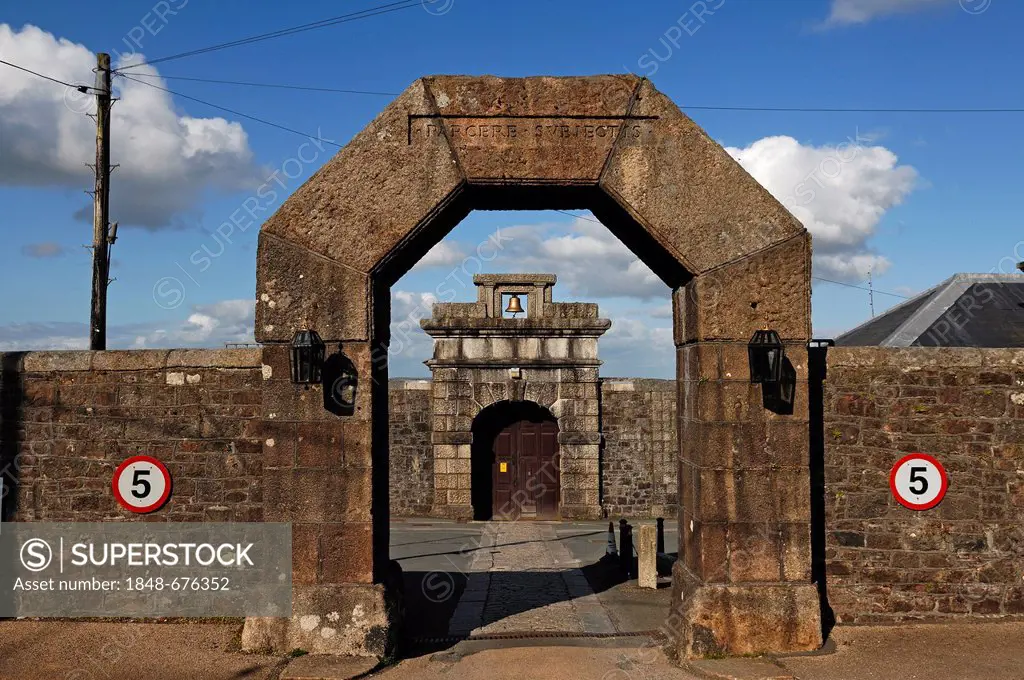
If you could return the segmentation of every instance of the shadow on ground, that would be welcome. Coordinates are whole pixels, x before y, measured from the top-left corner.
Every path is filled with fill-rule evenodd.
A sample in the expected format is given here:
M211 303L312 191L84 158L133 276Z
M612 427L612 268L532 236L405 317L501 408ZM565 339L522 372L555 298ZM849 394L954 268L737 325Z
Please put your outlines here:
M425 654L449 649L465 638L448 636L448 626L467 584L467 574L454 570L450 571L409 571L403 573L404 622L401 639L401 652L404 656ZM591 588L605 606L619 633L635 633L656 630L661 626L668 611L668 589L671 584L664 578L659 579L658 592L640 589L626 577L618 558L606 558L580 568ZM504 602L503 607L507 617L571 599L562 588L540 592L527 600ZM536 571L534 570L491 572L491 579L528 583L542 574L546 580L564 573L557 570ZM675 553L659 559L659 571L662 576L670 574L671 562L675 560ZM521 631L516 634L504 634L511 637L538 635L535 631ZM547 631L541 634L546 637L557 637L560 633ZM582 633L566 631L566 635L585 637ZM636 561L634 557L631 573L636 574Z

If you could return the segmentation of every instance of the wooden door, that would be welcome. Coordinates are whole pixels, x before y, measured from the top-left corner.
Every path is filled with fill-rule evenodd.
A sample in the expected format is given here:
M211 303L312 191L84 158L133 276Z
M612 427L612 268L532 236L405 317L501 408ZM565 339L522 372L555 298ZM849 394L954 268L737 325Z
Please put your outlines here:
M495 518L504 519L536 518L543 519L557 519L560 494L560 481L558 467L557 424L551 421L540 421L520 420L506 427L496 436L494 444L493 481L493 509Z

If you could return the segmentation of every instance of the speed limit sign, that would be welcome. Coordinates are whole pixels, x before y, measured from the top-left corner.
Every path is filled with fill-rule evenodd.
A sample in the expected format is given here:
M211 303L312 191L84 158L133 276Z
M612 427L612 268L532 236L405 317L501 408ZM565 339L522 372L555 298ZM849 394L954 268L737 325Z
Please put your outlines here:
M127 458L115 471L112 484L114 496L122 507L132 512L142 514L154 512L164 505L169 497L172 485L171 475L165 466L158 460L149 456L140 455Z
M893 467L890 474L890 488L897 501L908 509L919 511L931 509L941 502L948 488L948 479L946 471L935 457L921 453L912 453L899 460Z

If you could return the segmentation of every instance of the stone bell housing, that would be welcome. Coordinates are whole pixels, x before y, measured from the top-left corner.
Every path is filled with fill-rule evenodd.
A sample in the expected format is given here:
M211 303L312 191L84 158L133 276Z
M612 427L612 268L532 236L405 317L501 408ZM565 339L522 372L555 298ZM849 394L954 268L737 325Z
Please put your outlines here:
M508 410L525 401L541 406L558 422L554 450L541 450L538 464L544 466L543 456L555 457L546 483L556 496L550 516L565 518L596 518L601 517L599 385L598 339L610 328L611 321L599 317L597 303L554 302L552 292L557 279L553 274L479 274L473 277L478 290L476 303L435 303L432 317L421 321L422 328L433 338L433 357L425 362L432 372L432 445L434 460L434 515L461 519L481 516L479 499L474 503L474 482L488 484L492 435L477 427L488 411ZM544 516L544 508L535 509L525 489L518 490L525 503L510 499L525 516ZM506 318L506 302L514 296L526 301L524 318ZM495 485L511 471L498 467Z

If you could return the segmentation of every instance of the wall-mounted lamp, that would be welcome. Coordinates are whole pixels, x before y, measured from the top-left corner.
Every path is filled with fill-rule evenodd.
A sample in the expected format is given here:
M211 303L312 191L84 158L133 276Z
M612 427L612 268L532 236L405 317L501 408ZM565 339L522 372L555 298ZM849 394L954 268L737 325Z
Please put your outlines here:
M783 415L792 415L796 385L796 372L791 362L786 358L784 346L777 332L766 327L755 332L748 344L748 356L750 367L750 383L761 383L763 406L768 410Z
M782 377L783 360L785 355L783 345L777 332L766 328L755 332L748 344L748 355L750 370L750 383L773 385L779 383Z
M326 348L324 343L316 331L312 330L300 330L295 335L291 344L291 378L293 383L308 385L320 383Z

